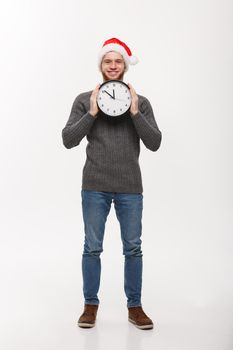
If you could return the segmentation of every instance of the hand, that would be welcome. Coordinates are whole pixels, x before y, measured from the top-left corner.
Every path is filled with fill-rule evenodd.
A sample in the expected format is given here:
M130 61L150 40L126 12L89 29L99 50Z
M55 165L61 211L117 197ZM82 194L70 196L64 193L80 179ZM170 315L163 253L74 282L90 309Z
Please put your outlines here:
M132 98L130 110L131 114L135 115L139 112L138 101L138 97L135 90L134 89L131 84L128 83L129 89L130 87L131 98Z
M91 95L90 98L90 109L89 113L94 117L96 117L97 114L99 110L97 103L97 97L99 90L100 84L98 84L94 90L93 90Z

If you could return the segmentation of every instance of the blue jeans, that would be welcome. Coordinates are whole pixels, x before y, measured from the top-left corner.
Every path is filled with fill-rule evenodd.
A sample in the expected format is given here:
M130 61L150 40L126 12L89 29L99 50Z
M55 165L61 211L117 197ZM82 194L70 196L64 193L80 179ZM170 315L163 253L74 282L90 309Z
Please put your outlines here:
M104 192L85 190L81 190L84 227L85 232L84 247L82 258L83 290L85 304L99 304L98 293L100 283L101 267L100 255L103 250L103 242L106 220L110 210L112 201L113 201L117 218L120 224L121 238L123 246L124 264L124 289L127 299L127 307L137 306L141 306L142 270L142 257L141 242L142 224L141 224L143 204L143 194L139 193L126 193Z

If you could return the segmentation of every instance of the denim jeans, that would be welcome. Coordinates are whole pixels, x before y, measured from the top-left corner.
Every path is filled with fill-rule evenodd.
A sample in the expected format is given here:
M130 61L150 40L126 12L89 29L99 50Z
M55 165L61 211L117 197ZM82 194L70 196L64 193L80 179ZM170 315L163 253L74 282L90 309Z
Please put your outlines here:
M142 257L141 242L142 224L141 224L143 204L143 194L139 193L126 193L104 192L85 190L81 190L83 215L85 236L84 241L84 247L82 257L83 291L85 304L99 304L98 293L100 283L101 269L101 262L100 255L103 250L103 243L106 220L110 210L112 201L113 201L116 215L120 225L122 245L123 245L124 265L124 289L127 299L127 307L136 306L141 306L142 270Z

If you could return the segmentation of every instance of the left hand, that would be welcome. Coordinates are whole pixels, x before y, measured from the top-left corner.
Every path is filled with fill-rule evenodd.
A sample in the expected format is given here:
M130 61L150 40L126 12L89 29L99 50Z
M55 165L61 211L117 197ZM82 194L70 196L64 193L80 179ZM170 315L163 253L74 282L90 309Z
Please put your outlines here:
M134 89L131 84L128 83L129 89L130 87L131 98L132 98L130 110L131 114L135 115L136 114L139 112L138 101L138 97L135 90Z

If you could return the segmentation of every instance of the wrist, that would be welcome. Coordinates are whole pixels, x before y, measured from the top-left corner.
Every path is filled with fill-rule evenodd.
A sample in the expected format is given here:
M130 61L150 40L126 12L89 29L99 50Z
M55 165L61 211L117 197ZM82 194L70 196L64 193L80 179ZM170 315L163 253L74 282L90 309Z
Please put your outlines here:
M130 112L132 113L131 114L134 116L137 114L138 114L139 110L134 110Z
M96 117L97 113L90 110L89 113L92 117Z

